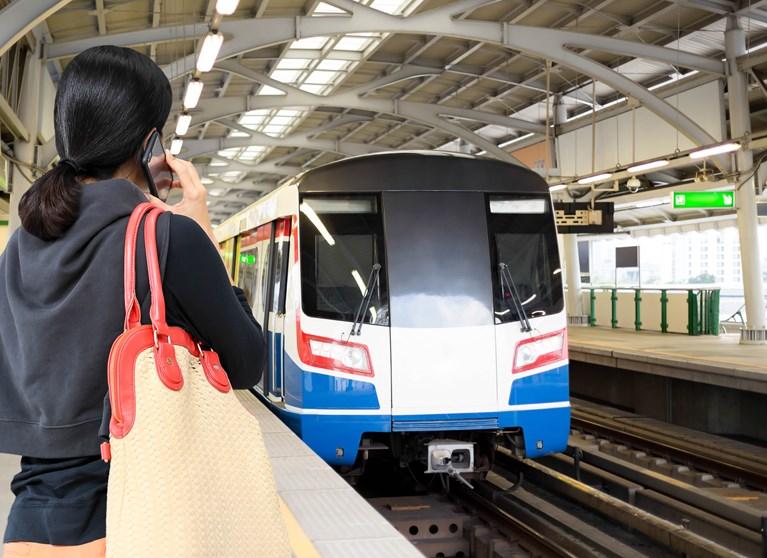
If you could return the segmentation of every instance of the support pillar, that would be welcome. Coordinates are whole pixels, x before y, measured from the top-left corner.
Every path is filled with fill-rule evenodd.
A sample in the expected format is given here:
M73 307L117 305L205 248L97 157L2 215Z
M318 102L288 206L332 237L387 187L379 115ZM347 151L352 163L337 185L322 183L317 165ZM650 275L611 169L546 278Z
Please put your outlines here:
M14 155L18 160L34 165L36 161L36 148L39 126L40 104L41 74L43 66L40 54L41 45L38 40L35 51L28 53L25 63L19 110L19 117L29 133L28 142L17 141L14 150ZM23 168L23 175L18 168L14 166L12 177L12 190L10 199L9 218L9 235L20 225L18 213L18 206L21 198L31 185L26 177L33 178L32 170L28 168Z
M580 265L577 238L577 234L562 234L563 248L565 259L566 282L567 286L566 303L568 323L572 325L588 325L588 316L583 314L582 303L580 273Z
M747 319L745 327L741 331L741 343L760 344L767 343L767 323L765 313L765 303L758 235L758 222L755 178L750 178L736 193L737 221L739 233L743 282ZM726 57L731 138L740 138L751 133L749 105L746 74L740 71L737 66L737 58L746 54L746 37L735 16L728 16L725 34ZM751 173L753 165L753 152L749 149L741 149L736 154L737 168L740 173Z

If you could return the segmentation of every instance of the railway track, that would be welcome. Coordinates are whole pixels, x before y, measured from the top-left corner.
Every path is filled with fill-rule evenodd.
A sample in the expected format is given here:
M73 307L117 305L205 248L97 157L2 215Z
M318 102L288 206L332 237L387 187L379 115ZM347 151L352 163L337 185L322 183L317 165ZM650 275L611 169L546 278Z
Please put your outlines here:
M517 458L509 448L498 447L494 468L485 479L472 481L472 490L453 482L447 495L434 493L402 498L378 498L370 501L429 558L585 557L634 558L685 556L691 558L767 556L767 492L767 449L690 430L605 407L574 400L572 430L568 451L535 461Z

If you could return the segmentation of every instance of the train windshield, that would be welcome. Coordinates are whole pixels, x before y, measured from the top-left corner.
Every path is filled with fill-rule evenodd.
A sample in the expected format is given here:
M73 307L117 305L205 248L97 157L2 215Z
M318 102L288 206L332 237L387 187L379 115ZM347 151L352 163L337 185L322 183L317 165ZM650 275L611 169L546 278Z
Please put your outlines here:
M300 205L300 228L302 299L303 311L310 316L352 322L370 285L372 296L362 323L378 325L388 325L389 321L386 269L382 269L378 276L372 275L374 264L385 265L382 221L379 202L377 196L351 196L304 196Z
M494 293L494 310L496 324L523 320L522 312L530 319L560 312L563 307L562 283L554 218L549 196L488 196L488 223L492 246L492 254ZM500 267L506 267L501 273Z

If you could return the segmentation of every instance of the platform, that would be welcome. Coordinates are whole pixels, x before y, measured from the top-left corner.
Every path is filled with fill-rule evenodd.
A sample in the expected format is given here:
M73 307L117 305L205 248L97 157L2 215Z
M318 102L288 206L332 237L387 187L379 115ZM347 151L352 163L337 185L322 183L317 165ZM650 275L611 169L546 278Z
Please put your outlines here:
M279 495L282 500L295 558L327 557L332 558L392 558L423 558L420 553L387 521L366 501L251 394L242 390L237 396L258 419L271 460ZM8 510L12 501L9 485L12 477L18 470L19 457L0 454L0 533L4 532Z
M707 335L693 336L677 334L598 327L572 326L568 329L570 358L572 360L705 383L741 390L767 394L767 345L741 345L737 334L714 336Z
M663 421L711 433L767 442L763 425L767 419L767 408L764 397L767 392L767 345L740 345L738 335L698 336L572 325L569 329L569 345L571 392L572 396L608 404Z

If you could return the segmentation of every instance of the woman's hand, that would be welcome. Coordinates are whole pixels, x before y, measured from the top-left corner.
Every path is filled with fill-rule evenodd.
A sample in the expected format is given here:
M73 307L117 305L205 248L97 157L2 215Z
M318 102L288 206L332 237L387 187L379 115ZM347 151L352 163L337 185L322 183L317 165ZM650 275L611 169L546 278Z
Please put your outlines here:
M207 191L200 179L196 169L192 163L175 157L166 151L166 161L178 178L173 183L172 188L181 188L183 198L178 204L169 205L150 195L152 203L176 214L183 215L192 219L204 230L214 244L218 246L210 219L207 204Z

